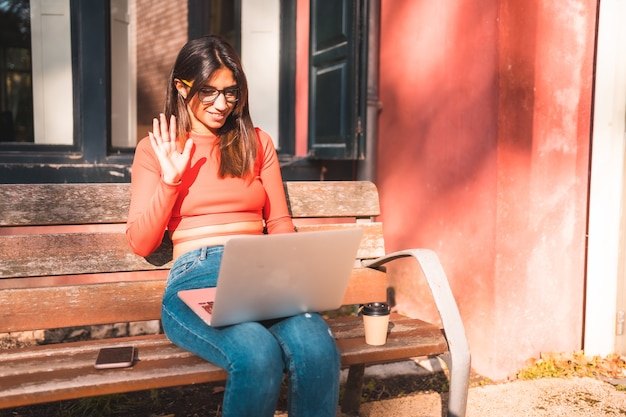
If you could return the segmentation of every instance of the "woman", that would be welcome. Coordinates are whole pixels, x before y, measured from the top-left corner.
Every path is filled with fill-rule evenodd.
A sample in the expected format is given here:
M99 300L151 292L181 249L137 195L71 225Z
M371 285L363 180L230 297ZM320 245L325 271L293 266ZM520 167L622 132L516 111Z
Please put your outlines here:
M181 50L169 78L164 114L153 121L153 132L138 144L132 169L131 200L127 229L128 240L134 252L145 257L159 246L165 229L169 232L173 242L174 263L168 277L162 305L162 322L165 333L172 342L227 370L228 376L223 403L223 417L273 416L284 372L288 372L290 417L335 416L338 399L340 360L335 342L324 320L318 314L306 314L262 323L252 322L220 328L208 327L176 295L181 290L215 286L224 243L230 237L240 235L295 232L288 212L277 156L270 137L265 132L254 128L249 114L247 81L235 50L218 36L208 36L188 42Z

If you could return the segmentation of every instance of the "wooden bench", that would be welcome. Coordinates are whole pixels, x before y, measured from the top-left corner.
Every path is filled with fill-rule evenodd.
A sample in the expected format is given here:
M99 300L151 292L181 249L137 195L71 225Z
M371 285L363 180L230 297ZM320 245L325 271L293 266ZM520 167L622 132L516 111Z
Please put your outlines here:
M166 238L159 251L145 259L130 253L124 233L129 197L129 184L39 184L35 185L0 185L0 333L153 320L160 318L160 303L168 268L171 264L171 247ZM365 231L344 303L350 305L386 299L387 287L383 263L399 257L412 257L420 264L434 297L444 328L394 313L387 344L379 347L366 345L360 317L341 317L328 320L342 355L342 365L350 368L342 405L344 413L358 412L365 364L393 361L422 356L445 355L450 373L448 416L461 417L465 415L470 367L470 354L460 316L445 275L436 255L430 250L411 250L385 255L382 227L374 218L380 214L377 189L371 182L285 182L290 212L300 232L333 228L360 227ZM225 380L225 371L173 345L161 334L53 344L0 350L0 409L83 397ZM138 361L131 369L95 370L93 364L99 348L131 344L138 349Z

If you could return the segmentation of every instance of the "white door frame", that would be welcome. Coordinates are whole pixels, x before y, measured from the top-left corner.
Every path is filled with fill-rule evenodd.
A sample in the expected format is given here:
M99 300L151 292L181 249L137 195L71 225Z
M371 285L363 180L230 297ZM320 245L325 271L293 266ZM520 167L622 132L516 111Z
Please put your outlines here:
M618 289L620 285L620 267L621 239L624 193L626 90L626 26L623 21L626 11L626 2L622 0L604 0L600 3L594 106L593 132L591 148L591 177L590 182L587 266L586 277L586 302L584 340L584 349L587 354L604 356L615 351L618 304Z

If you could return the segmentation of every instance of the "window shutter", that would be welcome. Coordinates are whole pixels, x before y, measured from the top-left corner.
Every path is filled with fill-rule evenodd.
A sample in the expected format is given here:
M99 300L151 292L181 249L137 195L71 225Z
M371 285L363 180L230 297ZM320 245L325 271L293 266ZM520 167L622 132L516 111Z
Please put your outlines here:
M362 36L367 21L365 5L367 1L359 0L311 0L311 21L309 73L309 156L322 159L362 159L364 150L363 142L365 121L366 73L366 37Z

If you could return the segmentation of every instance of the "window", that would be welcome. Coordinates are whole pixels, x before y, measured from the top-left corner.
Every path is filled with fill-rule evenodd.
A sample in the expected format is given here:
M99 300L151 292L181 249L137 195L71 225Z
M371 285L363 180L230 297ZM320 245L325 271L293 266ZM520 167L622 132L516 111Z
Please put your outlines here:
M366 110L367 44L364 30L367 20L366 0L311 0L311 15L309 71L309 153L312 157L324 159L356 159L364 157L364 131Z
M32 81L30 35L30 21L28 9L23 7L22 3L27 3L26 0L0 3L0 32L0 75L1 79L0 92L0 142L33 142L33 134L32 115L33 111L32 96Z
M241 54L251 85L251 112L256 123L270 132L283 159L297 169L299 158L289 159L295 153L296 11L301 3L290 0L174 0L164 2L151 2L140 0L0 0L0 181L5 183L36 182L129 182L134 146L151 128L152 118L162 111L166 82L177 52L187 39L209 33L219 33L229 39ZM363 156L364 96L365 75L363 29L366 22L366 0L311 0L311 42L308 115L309 156L315 159L357 159Z
M159 2L156 8L152 2L136 0L110 0L110 77L111 87L110 110L110 152L134 149L138 141L147 135L148 131L152 130L152 119L162 111L167 79L177 53L188 38L188 0L172 0L165 2Z
M134 148L139 140L146 136L148 131L152 130L152 119L162 111L167 79L178 52L189 38L200 36L205 33L219 33L235 44L236 13L234 0L192 0L174 0L158 3L158 7L154 7L154 3L137 0L110 0L110 78L111 82L110 123L110 141L112 150L122 151Z
M2 86L0 90L0 122L6 134L0 138L0 180L4 182L129 182L133 151L138 139L147 135L153 117L162 111L165 83L176 53L187 40L187 0L160 1L157 8L152 2L132 0L0 0L0 35L3 41L0 47Z
M5 183L38 182L124 181L128 177L128 170L117 155L108 155L106 138L108 134L106 105L108 83L105 35L109 32L106 18L109 14L104 2L80 0L0 0L0 36L2 40L2 79L0 92L1 100L2 124L13 124L13 134L0 140L0 180ZM8 53L7 49L16 46L20 53Z
M2 22L0 55L2 56L2 81L0 111L3 132L0 141L41 144L71 145L73 140L73 110L71 46L69 0L3 0L0 4Z

